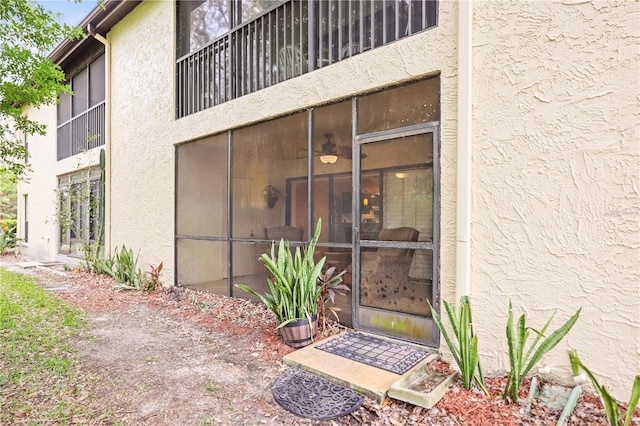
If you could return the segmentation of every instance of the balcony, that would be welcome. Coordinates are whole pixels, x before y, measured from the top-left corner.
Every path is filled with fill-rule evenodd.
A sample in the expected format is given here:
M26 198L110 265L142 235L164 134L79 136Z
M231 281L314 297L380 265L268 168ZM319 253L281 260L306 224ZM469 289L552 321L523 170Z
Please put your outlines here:
M105 101L80 114L68 121L58 126L57 131L57 161L86 151L104 145L105 141Z
M176 117L180 118L321 68L436 26L437 20L437 0L292 0L284 2L253 19L234 27L205 46L178 59L176 69Z

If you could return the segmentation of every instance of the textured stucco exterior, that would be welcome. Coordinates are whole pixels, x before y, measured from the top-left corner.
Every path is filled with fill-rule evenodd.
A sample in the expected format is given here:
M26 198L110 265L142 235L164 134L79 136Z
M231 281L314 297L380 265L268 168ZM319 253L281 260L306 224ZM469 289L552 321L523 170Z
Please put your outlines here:
M582 315L568 337L541 363L551 365L553 373L569 375L567 347L577 348L584 362L605 382L628 400L633 374L640 373L640 173L639 94L640 8L638 2L544 2L481 2L474 8L473 117L474 134L473 171L472 265L471 282L477 329L480 334L483 359L492 369L509 364L504 333L509 298L520 312L527 312L531 326L540 327L556 311L554 326L558 327L581 306Z
M640 373L640 209L639 82L640 8L638 2L475 2L473 8L473 68L471 293L483 367L488 374L509 369L505 329L509 299L518 313L526 311L530 325L540 327L556 311L556 328L581 306L583 314L567 339L542 360L558 378L569 378L567 348L577 348L583 360L620 399L628 399L633 375ZM144 1L106 35L111 45L111 110L109 244L140 248L141 265L165 263L164 279L169 285L174 269L175 145L315 105L439 72L441 84L441 204L440 273L441 299L455 300L456 243L457 65L458 3L440 1L438 27L196 114L175 121L175 3ZM55 175L30 184L55 189ZM55 109L38 112L55 127ZM55 232L42 228L43 236Z

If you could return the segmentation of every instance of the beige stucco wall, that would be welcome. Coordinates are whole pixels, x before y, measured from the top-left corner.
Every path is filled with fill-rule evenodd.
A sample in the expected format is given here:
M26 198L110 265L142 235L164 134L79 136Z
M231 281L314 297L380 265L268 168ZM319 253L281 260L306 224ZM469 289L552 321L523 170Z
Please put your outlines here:
M18 237L23 239L25 235L24 226L24 195L28 195L29 242L21 244L20 252L44 260L53 260L55 253L55 243L57 232L53 220L55 216L55 195L54 191L57 186L56 177L46 172L56 157L56 146L49 138L38 135L27 136L29 145L29 155L32 172L28 174L28 180L20 181L18 185ZM38 108L24 108L29 119L45 124L48 129L54 129L55 136L56 116L56 107L45 107Z
M447 119L442 131L455 137L455 106L452 101L455 96L455 46L456 16L454 8L441 11L439 28L340 63L176 121L174 107L175 27L174 4L169 2L144 1L108 34L112 49L112 88L112 117L111 238L112 246L126 244L135 248L140 247L142 264L165 262L164 279L170 282L173 274L174 186L174 145L265 119L401 81L436 73L442 68L451 70L442 77L443 97L448 99L447 109L441 113ZM455 195L451 189L443 198L450 210L454 208ZM455 171L447 169L447 183L452 190L455 186ZM445 149L448 158L455 157L455 146L450 138ZM452 234L445 250L447 258L454 259ZM440 46L436 55L425 46ZM448 281L453 280L452 270L447 269Z
M582 306L582 315L569 336L540 364L548 364L557 375L569 375L568 347L576 348L587 366L626 402L630 394L633 375L640 373L640 190L639 101L640 6L638 2L557 2L476 2L474 32L472 283L472 298L483 359L490 369L508 366L507 348L504 333L509 298L519 313L526 311L530 325L540 328L555 311L554 330Z
M539 326L557 309L557 325L582 305L584 314L568 339L544 360L558 377L568 375L567 347L577 347L585 361L620 398L627 398L632 376L640 370L640 310L638 220L638 107L637 100L638 2L565 4L558 2L477 2L474 7L472 297L485 372L508 369L504 331L509 298L518 309L525 308L532 325ZM438 28L179 120L174 120L174 2L143 2L107 36L112 44L112 112L111 243L141 249L141 264L165 262L164 280L171 282L173 274L174 184L174 145L259 120L416 77L441 72L441 297L452 302L455 293L456 177L457 15L456 2L441 1Z
M107 35L112 47L111 62L112 109L111 130L111 172L110 239L112 247L124 245L140 251L140 267L147 268L150 263L156 265L163 261L165 266L162 279L166 283L171 283L173 271L174 197L174 149L172 144L174 123L173 73L175 56L173 46L173 2L143 2Z

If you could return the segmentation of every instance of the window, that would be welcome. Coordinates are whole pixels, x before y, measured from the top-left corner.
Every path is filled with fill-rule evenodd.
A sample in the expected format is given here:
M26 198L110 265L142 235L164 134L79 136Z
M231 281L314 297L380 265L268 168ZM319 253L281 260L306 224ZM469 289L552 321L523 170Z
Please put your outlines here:
M59 225L59 253L79 256L83 254L84 246L103 240L102 225L100 214L100 206L102 202L102 196L100 184L100 171L96 169L90 169L77 173L63 176L58 179L58 211L57 218Z
M80 153L104 144L105 136L105 58L103 53L72 77L69 81L73 94L60 94L60 101L57 107L57 159L60 160Z
M29 225L28 218L28 194L24 194L24 208L23 227L24 231L23 232L23 238L25 243L28 243L29 238L28 237L29 233L28 232L28 223Z

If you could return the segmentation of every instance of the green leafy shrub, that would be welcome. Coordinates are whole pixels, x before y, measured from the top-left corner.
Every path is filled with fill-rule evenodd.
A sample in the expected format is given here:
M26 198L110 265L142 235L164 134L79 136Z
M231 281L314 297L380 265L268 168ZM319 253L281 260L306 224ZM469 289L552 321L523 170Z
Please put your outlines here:
M9 248L15 248L17 240L16 237L17 224L17 220L13 219L4 219L0 221L0 253Z
M478 336L473 332L471 306L469 296L462 296L460 302L460 309L456 313L453 305L445 301L443 303L456 338L456 343L451 339L444 326L439 315L429 302L433 318L441 332L459 368L465 389L470 389L474 381L488 396L488 391L485 384L479 360L478 347Z
M503 395L504 399L510 397L514 403L518 404L518 391L525 377L543 356L552 349L566 336L577 320L581 311L581 308L563 325L545 338L545 333L555 315L552 315L540 331L530 327L526 327L524 313L519 318L516 326L514 329L513 318L513 308L510 300L508 319L506 330L509 349L509 357L511 370L509 374ZM525 345L529 337L530 330L536 334L536 337L525 353Z
M0 219L0 227L6 234L12 227L13 229L17 228L17 220L15 219Z
M607 418L611 426L619 426L620 419L620 415L618 403L605 386L600 385L593 373L583 364L579 358L576 350L570 350L569 355L574 376L578 376L581 369L587 374L604 406ZM640 375L636 375L633 384L631 397L627 409L623 425L628 426L640 399Z

